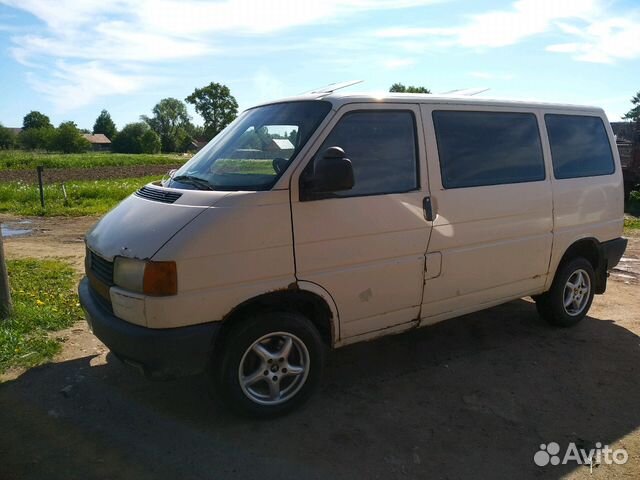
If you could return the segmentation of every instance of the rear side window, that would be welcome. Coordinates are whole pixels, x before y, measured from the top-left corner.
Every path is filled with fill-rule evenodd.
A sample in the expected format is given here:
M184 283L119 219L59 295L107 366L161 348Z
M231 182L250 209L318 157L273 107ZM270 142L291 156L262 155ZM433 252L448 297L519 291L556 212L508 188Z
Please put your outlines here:
M550 143L555 178L562 179L605 175L612 174L615 169L610 143L603 123L600 117L569 115L546 114L545 121Z
M326 149L333 146L341 147L353 164L355 184L352 190L332 193L336 197L348 197L406 192L419 188L418 177L416 130L414 114L410 111L358 111L345 114L327 137L315 158L317 162Z
M458 188L537 181L544 180L545 176L544 164L538 125L535 115L527 113L451 111L433 111L433 117L439 154L443 188Z

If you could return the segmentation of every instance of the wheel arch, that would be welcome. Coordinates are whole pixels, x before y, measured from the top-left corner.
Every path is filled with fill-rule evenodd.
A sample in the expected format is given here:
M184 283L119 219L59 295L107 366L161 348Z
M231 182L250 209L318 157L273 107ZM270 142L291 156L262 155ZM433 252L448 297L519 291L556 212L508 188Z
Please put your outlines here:
M216 342L223 340L226 331L238 323L258 312L283 310L298 312L308 318L318 330L322 339L328 347L333 347L339 338L338 322L338 314L334 301L328 293L318 285L308 282L298 282L286 288L265 293L246 300L235 307L223 317L223 323L221 331L217 338Z
M568 246L557 265L554 272L554 278L561 266L573 259L578 257L582 257L588 260L591 264L595 272L595 293L598 294L604 293L606 286L606 281L607 271L601 244L595 237L584 237L576 240Z

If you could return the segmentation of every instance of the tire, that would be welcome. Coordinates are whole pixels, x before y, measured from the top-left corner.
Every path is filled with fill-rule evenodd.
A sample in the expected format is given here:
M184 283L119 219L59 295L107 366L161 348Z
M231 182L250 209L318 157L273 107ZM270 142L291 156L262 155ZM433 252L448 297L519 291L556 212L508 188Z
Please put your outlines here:
M238 414L256 418L268 418L286 414L305 402L315 390L319 384L324 364L325 346L315 326L303 315L291 312L269 312L246 319L231 328L220 342L221 350L213 361L212 370L214 392L226 407Z
M592 264L586 259L582 257L577 257L560 265L549 291L535 298L537 310L541 317L554 326L563 327L571 327L580 322L586 315L593 301L595 284L595 274Z

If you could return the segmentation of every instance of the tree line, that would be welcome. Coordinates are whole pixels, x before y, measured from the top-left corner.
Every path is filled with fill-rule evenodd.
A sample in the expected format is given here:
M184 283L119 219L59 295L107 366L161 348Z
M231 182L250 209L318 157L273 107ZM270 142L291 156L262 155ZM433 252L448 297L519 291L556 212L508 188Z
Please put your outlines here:
M150 115L140 115L140 122L128 123L119 132L109 113L103 109L96 119L92 131L79 129L73 121L63 122L55 129L47 116L37 111L29 112L23 119L22 131L16 136L8 129L0 125L0 149L21 148L28 150L46 150L70 153L87 151L91 145L81 134L85 133L104 134L112 141L112 151L127 153L186 152L195 140L208 141L216 135L237 117L238 105L228 86L213 82L201 88L197 88L183 101L171 97L160 100L153 108ZM635 125L634 143L640 144L640 91L631 100L633 107L623 118ZM428 88L421 86L406 86L401 83L395 83L390 87L389 92L422 93L431 93ZM201 126L193 124L187 110L187 103L192 104L205 123ZM291 132L292 139L296 132Z
M92 146L83 133L103 134L111 140L112 150L119 153L185 152L190 149L194 141L209 141L237 117L238 105L228 86L213 82L204 87L197 89L183 101L171 97L160 100L153 108L150 115L140 115L140 121L127 124L119 132L108 111L102 110L95 122L92 131L81 129L72 121L63 122L55 129L47 115L36 111L29 112L23 119L22 131L17 135L0 124L0 149L21 148L27 150L36 150L59 151L65 153L78 153L88 151ZM204 125L194 125L187 109L187 103L194 105L196 112L204 119Z

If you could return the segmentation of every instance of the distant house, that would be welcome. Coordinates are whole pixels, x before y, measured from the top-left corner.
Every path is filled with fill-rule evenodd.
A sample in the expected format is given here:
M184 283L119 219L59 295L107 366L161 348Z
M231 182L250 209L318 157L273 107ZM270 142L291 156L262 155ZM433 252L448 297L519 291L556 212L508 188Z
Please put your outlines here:
M92 151L111 151L111 143L110 139L103 134L82 134L84 138L88 140L91 145Z
M190 143L187 149L189 151L193 152L197 152L207 145L208 141L200 138L201 139L193 139Z
M279 150L293 150L294 146L289 139L276 138L272 138L271 141L272 143L268 145L265 149L270 151Z

